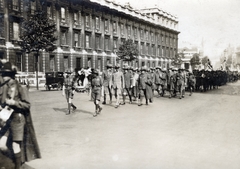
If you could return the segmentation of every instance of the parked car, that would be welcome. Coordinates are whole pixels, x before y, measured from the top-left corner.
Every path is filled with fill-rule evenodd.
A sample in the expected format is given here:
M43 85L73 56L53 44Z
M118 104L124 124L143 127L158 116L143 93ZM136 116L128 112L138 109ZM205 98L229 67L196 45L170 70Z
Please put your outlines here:
M63 74L64 76L64 73L62 72L46 72L45 74L46 82L45 86L46 90L56 89L58 90L62 90L64 78Z

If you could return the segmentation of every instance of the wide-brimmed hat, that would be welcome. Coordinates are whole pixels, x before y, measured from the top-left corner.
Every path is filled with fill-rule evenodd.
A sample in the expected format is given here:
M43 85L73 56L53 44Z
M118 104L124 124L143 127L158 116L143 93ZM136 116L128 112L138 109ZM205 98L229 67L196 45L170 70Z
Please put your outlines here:
M108 68L112 68L114 66L111 64L107 64L106 67Z
M98 75L99 74L98 70L94 69L92 70L92 74Z
M117 69L121 67L119 65L114 65L116 66L113 68Z
M0 71L2 73L8 73L17 74L17 68L14 64L13 66L11 62L5 62L7 63L3 63L1 68Z
M147 67L146 66L142 66L144 67L141 67L141 71L147 71Z

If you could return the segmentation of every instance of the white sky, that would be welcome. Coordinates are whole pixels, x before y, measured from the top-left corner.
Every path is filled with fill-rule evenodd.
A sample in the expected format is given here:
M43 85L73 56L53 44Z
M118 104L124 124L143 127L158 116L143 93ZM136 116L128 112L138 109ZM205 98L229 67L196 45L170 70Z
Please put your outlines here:
M121 3L129 2L134 8L152 7L156 5L166 11L172 14L177 16L179 21L179 31L181 32L179 35L179 48L184 47L191 45L200 47L203 39L204 41L204 55L212 59L217 58L220 56L224 49L226 49L230 44L235 47L240 46L240 0L114 0Z

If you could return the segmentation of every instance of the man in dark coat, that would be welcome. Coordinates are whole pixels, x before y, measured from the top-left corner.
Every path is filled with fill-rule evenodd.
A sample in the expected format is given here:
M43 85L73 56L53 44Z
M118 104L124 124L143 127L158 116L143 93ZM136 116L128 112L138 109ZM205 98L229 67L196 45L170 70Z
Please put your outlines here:
M148 101L151 96L150 97L150 93L147 92L147 86L148 86L150 90L151 88L151 79L150 75L146 72L147 70L147 68L146 67L142 67L141 70L141 74L139 76L138 80L139 96L139 101L138 106L142 106L142 101L143 97L145 97L146 103L146 105L148 105Z
M3 84L2 82L0 90L1 95L0 102L1 106L1 110L6 109L10 109L12 113L10 117L6 122L5 126L1 126L0 137L0 142L3 143L5 140L5 145L1 144L1 149L3 152L9 150L14 155L10 156L14 163L16 169L20 169L22 164L27 161L30 161L37 158L41 158L34 130L30 113L30 103L28 95L28 90L20 85L16 79L15 81L15 74L17 73L17 69L10 62L6 62L1 69L3 80ZM5 167L4 165L0 167Z
M127 94L129 97L130 105L132 102L131 87L132 77L133 79L132 71L131 73L130 67L127 66L123 68L124 71L123 76L124 74L124 78L125 86L124 84L123 95L122 93L123 97L123 101L122 105L126 104L125 103L126 97Z

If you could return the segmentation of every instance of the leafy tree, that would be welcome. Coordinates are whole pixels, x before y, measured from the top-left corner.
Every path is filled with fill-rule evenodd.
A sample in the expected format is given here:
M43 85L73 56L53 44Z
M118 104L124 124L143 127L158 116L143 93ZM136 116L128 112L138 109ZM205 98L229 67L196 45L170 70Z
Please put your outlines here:
M27 20L24 20L21 27L21 31L22 33L20 37L21 40L19 44L26 53L35 53L36 59L35 58L36 64L36 77L37 91L38 89L38 60L40 52L44 50L48 52L52 51L57 48L56 47L53 42L57 40L57 39L54 35L54 34L56 30L56 25L54 21L49 19L46 12L41 10L37 10L34 15L29 15Z
M137 47L134 43L132 39L129 39L122 42L124 43L120 45L119 48L118 53L117 51L118 59L120 60L127 61L129 66L129 63L136 59L139 53L139 51Z
M173 66L177 66L177 67L181 66L182 62L183 63L182 59L184 58L184 54L182 51L181 53L177 53L173 59L172 64Z
M192 67L193 68L197 67L195 66L198 65L200 64L200 60L198 52L197 54L196 52L190 60L190 63Z
M207 64L209 59L208 56L204 56L206 57L203 57L201 61L203 65L206 65Z

